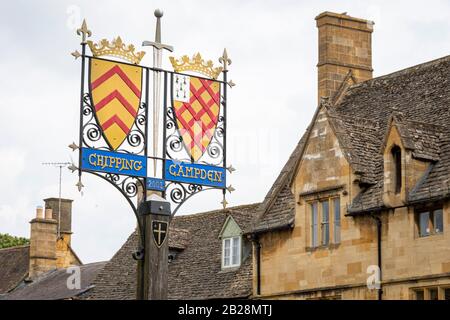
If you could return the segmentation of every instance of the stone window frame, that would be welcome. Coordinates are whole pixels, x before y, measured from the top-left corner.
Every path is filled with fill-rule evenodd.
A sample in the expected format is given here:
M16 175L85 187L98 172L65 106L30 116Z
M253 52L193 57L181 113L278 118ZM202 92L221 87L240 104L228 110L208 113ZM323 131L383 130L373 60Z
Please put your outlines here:
M403 181L402 164L402 154L403 152L401 147L395 144L393 144L390 149L390 155L392 159L393 181L394 179L393 188L394 194L398 195L399 194L401 193L403 186Z
M432 236L436 236L443 235L445 230L444 223L444 219L445 213L443 204L435 204L433 205L416 207L414 210L414 222L415 238L422 239L426 239ZM421 214L427 212L429 213L428 220L428 225L430 228L429 234L421 236L420 218ZM435 211L441 211L442 223L443 229L436 233L435 222Z
M232 237L222 238L222 269L235 268L240 266L241 265L242 257L242 236L236 236ZM238 240L238 244L237 249L238 251L237 255L238 259L237 263L233 264L232 258L234 253L233 244L236 239ZM225 250L226 246L225 245L226 241L229 241L230 245L229 250L229 263L227 266L225 263Z
M342 232L342 202L341 193L344 185L337 186L325 189L308 192L300 194L300 198L304 199L306 210L306 215L305 224L309 230L306 237L306 251L314 251L320 249L333 249L338 247L342 243L341 234L339 236L339 242L335 242L336 238L335 236L336 228L335 223L334 200L339 198L340 218L340 222L339 231ZM322 233L320 228L318 227L318 242L317 246L313 246L312 221L312 204L317 202L318 214L318 224L319 226L322 219L322 207L321 202L326 200L328 200L328 224L329 228L328 233L328 244L324 245L322 241Z
M445 300L445 290L450 290L450 284L445 284L443 285L431 285L427 286L410 288L410 300L431 300L431 293L430 295L431 290L437 290L437 299L434 300ZM423 299L417 299L417 293L420 292L423 294Z

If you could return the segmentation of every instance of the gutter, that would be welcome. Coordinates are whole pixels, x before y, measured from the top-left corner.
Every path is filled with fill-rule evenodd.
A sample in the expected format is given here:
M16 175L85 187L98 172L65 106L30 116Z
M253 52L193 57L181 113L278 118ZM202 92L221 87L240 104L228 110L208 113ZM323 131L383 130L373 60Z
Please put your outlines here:
M257 284L256 293L258 296L261 295L261 244L258 237L255 237L256 253L257 263L256 270Z
M382 276L382 246L381 248L382 242L382 222L380 216L378 216L372 215L371 217L375 220L377 227L377 261L379 272L379 280L378 299L379 301L383 300Z

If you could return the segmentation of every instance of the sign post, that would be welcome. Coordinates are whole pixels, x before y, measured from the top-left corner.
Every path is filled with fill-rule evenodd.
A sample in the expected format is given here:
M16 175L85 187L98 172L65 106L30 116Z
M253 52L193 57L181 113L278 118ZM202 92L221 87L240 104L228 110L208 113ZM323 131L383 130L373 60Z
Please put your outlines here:
M169 248L168 244L169 232L169 227L171 216L170 203L163 198L153 193L146 202L141 202L138 211L142 219L145 231L144 254L144 273L142 277L143 289L143 300L164 300L168 298L168 262Z
M78 144L72 143L68 147L79 152L78 166L73 163L69 168L73 171L78 171L78 181L76 185L79 191L83 188L82 173L89 173L106 181L122 194L131 207L137 219L139 238L138 249L132 254L137 263L137 299L168 299L168 243L171 219L185 202L198 193L209 190L220 190L223 195L222 202L224 209L227 204L225 193L234 191L233 186L227 184L227 171L231 173L236 170L231 166L227 166L226 152L227 104L227 87L233 88L234 82L227 80L228 66L232 63L225 50L219 61L222 66L215 66L211 60L205 61L198 52L191 58L185 55L178 59L169 57L174 71L162 69L162 50L172 51L173 47L161 43L161 19L164 13L159 9L154 12L156 20L155 42L144 41L143 46L153 46L153 67L139 64L146 52L137 52L134 45L126 45L120 36L110 41L103 39L96 43L89 39L92 35L85 20L77 33L81 38L81 53L77 50L71 55L81 59L80 120ZM161 139L159 139L159 127L163 130ZM149 113L150 104L154 112ZM160 122L160 108L163 113ZM91 55L86 51L89 47Z

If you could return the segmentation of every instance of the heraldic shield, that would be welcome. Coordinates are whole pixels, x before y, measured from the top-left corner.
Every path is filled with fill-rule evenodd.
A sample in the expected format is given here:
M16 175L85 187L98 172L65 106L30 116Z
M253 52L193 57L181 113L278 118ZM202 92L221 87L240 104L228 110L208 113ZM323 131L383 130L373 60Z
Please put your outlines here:
M197 162L202 156L207 149L215 132L218 120L220 108L220 83L216 81L198 77L175 74L172 82L173 90L172 94L173 102L173 106L176 118L177 127L185 147L193 162Z
M103 136L112 150L117 150L127 137L131 130L135 122L137 116L141 98L142 84L142 67L99 59L93 58L90 61L90 79L89 83L90 91L93 107L98 124L102 130Z

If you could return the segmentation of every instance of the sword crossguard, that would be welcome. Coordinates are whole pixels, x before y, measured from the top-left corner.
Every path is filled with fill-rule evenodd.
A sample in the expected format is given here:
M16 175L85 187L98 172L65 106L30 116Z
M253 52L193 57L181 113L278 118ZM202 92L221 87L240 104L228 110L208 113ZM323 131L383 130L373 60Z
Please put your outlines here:
M174 49L173 46L168 45L156 42L150 41L144 41L142 44L142 46L152 46L160 50L165 49L171 52L173 52Z

